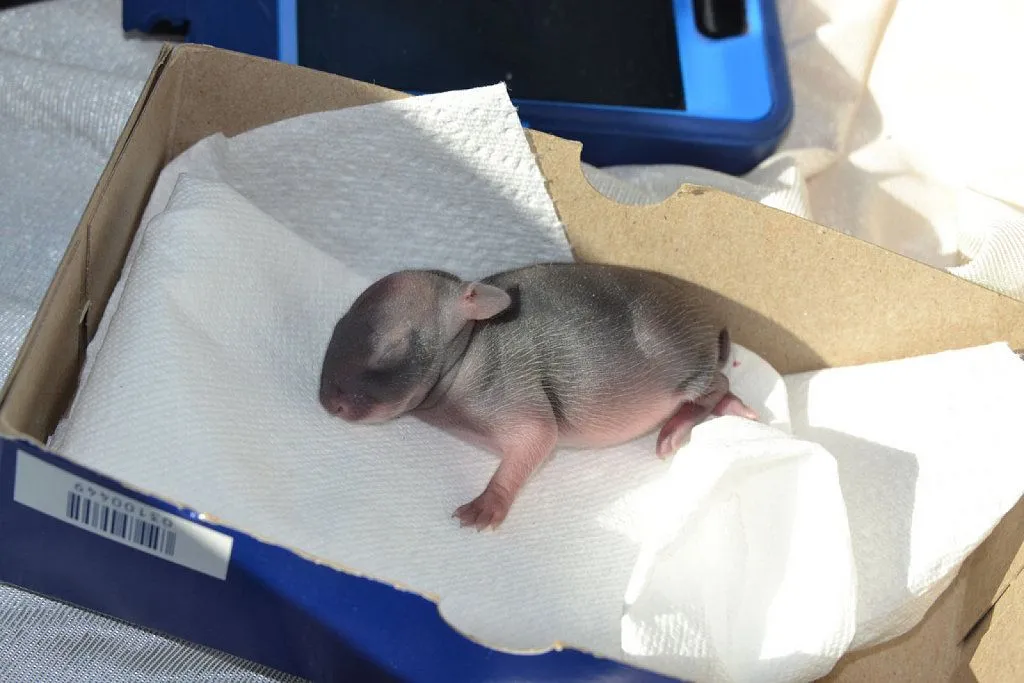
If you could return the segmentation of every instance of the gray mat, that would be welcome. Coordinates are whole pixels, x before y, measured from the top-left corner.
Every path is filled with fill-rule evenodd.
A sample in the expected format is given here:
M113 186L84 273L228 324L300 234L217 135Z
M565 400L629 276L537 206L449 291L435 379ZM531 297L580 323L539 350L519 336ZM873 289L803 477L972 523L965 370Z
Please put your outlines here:
M101 171L158 53L159 43L125 38L120 29L120 3L116 0L53 0L0 10L0 198L0 383L5 379ZM299 680L211 650L182 642L0 584L0 681L43 683L62 681L209 681L258 682Z

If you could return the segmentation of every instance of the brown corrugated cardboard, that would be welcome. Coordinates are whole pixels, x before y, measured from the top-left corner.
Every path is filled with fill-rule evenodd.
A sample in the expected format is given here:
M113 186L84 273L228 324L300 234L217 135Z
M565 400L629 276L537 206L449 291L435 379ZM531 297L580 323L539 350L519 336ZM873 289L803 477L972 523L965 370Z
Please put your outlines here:
M720 315L730 323L738 342L753 349L783 373L904 357L998 341L1024 348L1024 304L802 219L712 189L686 186L664 202L647 206L625 206L608 200L591 187L580 170L578 144L531 131L528 135L578 259L641 265L680 275L701 284ZM399 97L403 94L325 74L198 45L164 50L104 172L0 397L0 430L44 443L73 395L86 344L96 330L159 171L167 161L207 135L218 132L230 135L291 116ZM1024 503L1018 504L966 564L957 580L916 628L897 641L845 657L830 677L830 681L943 680L1017 681L1023 656L1005 652L1024 636L1024 587L1016 579L1024 562Z
M1017 580L1012 583L1006 592L1002 594L991 610L974 628L963 643L963 652L956 675L956 681L1024 681L1024 646L1021 639L1024 634L1024 582Z

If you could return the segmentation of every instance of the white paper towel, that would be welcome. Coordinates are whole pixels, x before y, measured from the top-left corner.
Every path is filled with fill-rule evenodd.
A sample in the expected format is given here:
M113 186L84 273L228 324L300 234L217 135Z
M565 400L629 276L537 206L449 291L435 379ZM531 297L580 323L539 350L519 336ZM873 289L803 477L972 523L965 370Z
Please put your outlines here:
M702 425L688 448L677 455L666 477L675 503L664 503L669 519L646 537L627 597L622 642L634 661L648 665L684 659L699 680L765 681L810 680L827 672L843 653L893 639L914 627L954 578L964 560L1019 499L1024 488L1024 426L1021 422L1024 363L1006 344L995 344L915 358L785 377L793 439L783 438L784 424L763 427L729 417ZM735 470L748 476L737 481Z
M900 635L917 623L941 592L949 585L962 561L1021 497L1024 485L1024 363L1005 343L884 363L786 377L794 433L823 445L837 459L841 486L848 510L858 578L858 628L853 647L868 646Z
M460 272L466 277L476 277L539 260L571 260L571 250L504 84L425 96L296 117L255 129L230 139L218 133L200 141L175 159L161 172L128 255L124 272L107 305L115 310L139 242L151 219L164 208L180 174L186 171L194 177L225 182L254 205L307 241L344 261L354 272L371 280L399 268L424 266ZM111 316L105 314L87 354L82 378L91 373L94 349L101 347Z
M662 482L656 524L647 528L625 601L626 607L622 622L622 645L632 662L702 681L754 681L765 683L815 679L827 673L845 652L854 634L856 615L856 581L846 513L834 459L819 444L797 440L781 429L731 416L702 424L687 447L678 452Z
M1002 483L984 506L965 496L957 511L968 518L953 536L938 531L930 507L907 529L921 535L913 571L900 568L906 556L890 552L891 532L871 541L872 524L887 533L889 503L904 500L907 481L887 466L888 441L852 456L879 466L838 470L803 403L792 416L785 385L773 370L741 348L730 371L737 392L769 419L763 427L721 417L696 428L693 441L668 463L653 458L653 436L613 450L559 453L531 481L498 534L467 533L450 519L452 509L479 493L497 463L488 455L411 419L376 427L348 425L323 413L315 401L321 352L337 315L376 274L413 263L451 268L467 276L533 260L569 257L554 212L503 89L492 88L304 117L240 136L205 140L164 172L147 216L156 216L133 246L133 264L90 350L91 372L51 445L79 461L205 511L265 538L439 598L441 612L457 628L501 649L538 650L558 642L697 680L808 680L827 672L850 644L898 633L931 602L959 561L1024 491L1024 477L1008 456L1022 435L1006 412L1018 407L1013 389L992 385L987 413L963 411L962 396L936 390L950 357L917 359L917 372L857 368L814 375L793 386L824 386L811 399L852 441L873 436L878 403L865 410L869 389L883 384L889 396L927 394L929 400L898 407L917 428L938 410L986 432L990 450L982 476ZM949 418L938 428L881 434L941 472L965 452L949 434L964 427ZM1024 374L1024 366L1002 346L973 351L973 367L952 369L961 377ZM936 496L961 495L954 477L925 478ZM848 496L850 470L866 482L872 496ZM916 577L901 595L891 591L893 574ZM343 150L324 147L327 139L345 141ZM371 191L386 208L363 198Z
M550 460L522 494L499 533L476 533L460 528L450 513L480 491L496 465L495 459L412 418L376 427L349 425L325 413L316 402L319 362L337 314L325 301L351 301L370 281L259 211L224 184L183 175L167 208L149 225L89 379L54 446L75 459L144 488L187 503L267 539L441 599L440 611L455 627L495 647L519 651L545 650L559 641L612 657L621 656L619 623L623 596L643 536L663 514L645 492L657 487L669 465L654 456L654 435L626 446L599 452L565 452ZM787 424L781 377L751 373L737 377L736 390L777 423Z

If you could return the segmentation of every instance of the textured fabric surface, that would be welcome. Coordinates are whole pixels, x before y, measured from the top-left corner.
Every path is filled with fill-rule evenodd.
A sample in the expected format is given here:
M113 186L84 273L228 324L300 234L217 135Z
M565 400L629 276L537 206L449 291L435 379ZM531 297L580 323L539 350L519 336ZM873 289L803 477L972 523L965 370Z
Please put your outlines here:
M620 641L629 661L697 681L767 683L814 680L828 673L848 648L857 626L856 579L847 516L834 457L821 445L758 422L727 416L699 425L687 446L676 455L658 486L636 492L655 513L642 520L641 550L626 590Z
M302 683L300 679L254 665L245 660L164 636L23 591L4 590L0 595L0 680L11 683L46 683L92 681L110 681L114 683L152 683L156 681L198 681L242 683Z
M857 570L857 632L852 646L866 647L897 636L914 626L956 575L961 563L1024 493L1024 463L1019 454L1024 432L1019 416L1024 380L1024 365L1005 342L858 367L833 368L785 377L794 433L823 445L836 459L849 518ZM981 391L970 401L947 389L951 378L968 378Z
M302 679L288 676L231 656L174 639L22 591L0 590L0 679L8 683L75 683L86 681L121 683L142 683L190 681L245 683L301 683Z
M159 43L125 38L120 28L119 0L58 0L31 4L0 11L0 197L0 381L6 379L27 330L120 131L135 102L159 49ZM0 585L0 680L11 683L109 681L114 683L193 680L256 683L298 680L210 650L129 625L5 585Z
M6 376L71 235L160 47L154 42L126 41L119 30L119 2L68 1L27 5L0 12L0 151L0 305L0 378Z

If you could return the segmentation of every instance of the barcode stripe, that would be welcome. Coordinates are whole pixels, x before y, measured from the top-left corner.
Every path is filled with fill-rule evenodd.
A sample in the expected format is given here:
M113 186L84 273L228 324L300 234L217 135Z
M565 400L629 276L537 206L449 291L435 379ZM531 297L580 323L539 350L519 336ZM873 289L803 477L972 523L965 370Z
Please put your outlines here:
M67 495L66 516L70 519L101 530L106 533L161 553L169 557L174 557L176 536L174 532L91 499L85 497L70 490Z
M13 502L83 531L101 536L132 549L223 581L227 579L233 548L232 536L191 520L184 515L164 511L160 502L144 501L125 491L116 491L69 472L37 456L18 449L14 477Z

